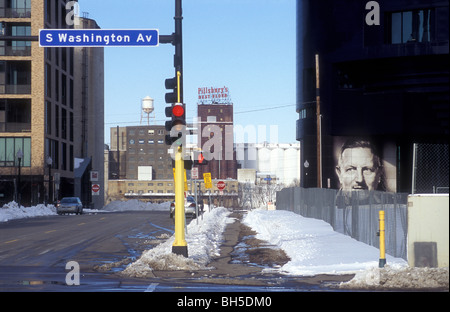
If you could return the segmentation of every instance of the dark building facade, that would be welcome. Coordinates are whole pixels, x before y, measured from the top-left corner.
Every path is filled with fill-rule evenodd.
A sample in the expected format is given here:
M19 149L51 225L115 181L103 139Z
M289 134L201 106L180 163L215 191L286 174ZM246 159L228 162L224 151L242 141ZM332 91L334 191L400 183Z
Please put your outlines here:
M326 187L337 188L341 187L336 168L342 144L350 138L359 137L371 142L377 147L386 168L384 190L409 193L411 186L413 147L414 143L448 144L449 132L449 2L438 0L387 0L373 1L351 0L297 0L297 110L299 117L297 124L297 140L302 143L301 162L302 171L301 184L306 187ZM319 118L317 113L318 104L320 108Z

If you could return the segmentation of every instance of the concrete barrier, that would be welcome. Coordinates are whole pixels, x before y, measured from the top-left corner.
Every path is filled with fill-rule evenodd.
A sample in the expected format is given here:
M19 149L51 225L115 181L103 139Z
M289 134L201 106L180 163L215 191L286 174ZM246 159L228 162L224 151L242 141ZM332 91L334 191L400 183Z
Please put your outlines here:
M449 267L449 194L415 194L408 196L408 262L411 267Z

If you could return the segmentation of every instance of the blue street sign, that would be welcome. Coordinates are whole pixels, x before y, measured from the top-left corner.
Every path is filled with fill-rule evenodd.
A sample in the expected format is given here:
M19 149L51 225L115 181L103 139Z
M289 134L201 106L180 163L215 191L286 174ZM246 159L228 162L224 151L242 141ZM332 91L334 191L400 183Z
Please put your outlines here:
M41 29L39 33L39 43L41 47L134 47L159 46L159 31L155 29L131 30L91 29Z

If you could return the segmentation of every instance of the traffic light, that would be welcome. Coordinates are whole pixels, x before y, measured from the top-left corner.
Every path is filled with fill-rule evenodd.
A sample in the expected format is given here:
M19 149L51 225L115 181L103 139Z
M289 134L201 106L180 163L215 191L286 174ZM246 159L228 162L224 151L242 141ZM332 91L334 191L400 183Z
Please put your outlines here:
M185 104L181 103L180 87L181 79L181 74L178 70L175 78L166 79L165 84L166 89L173 91L165 94L165 102L172 105L165 108L165 115L170 118L165 124L166 131L170 132L166 136L166 144L171 145L176 141L178 146L183 145L184 135L186 123L185 112Z
M207 165L208 163L204 156L204 152L202 151L194 151L193 154L194 159L193 160L193 164L196 166L203 165Z
M166 130L168 133L166 136L166 144L171 145L175 142L177 142L177 145L183 145L183 141L185 137L186 128L185 111L185 105L180 103L176 103L171 106L165 108L166 117L170 117L170 120L166 121L165 126Z
M165 94L165 102L169 104L177 103L178 101L178 78L176 77L168 79L165 80L165 88L169 90L173 90L174 91Z

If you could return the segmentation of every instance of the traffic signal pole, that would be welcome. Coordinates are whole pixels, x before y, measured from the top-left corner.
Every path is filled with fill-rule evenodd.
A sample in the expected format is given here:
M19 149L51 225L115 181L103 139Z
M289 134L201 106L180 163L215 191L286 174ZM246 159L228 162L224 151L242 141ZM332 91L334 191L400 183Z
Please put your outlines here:
M175 178L174 176L175 184L175 216L174 214L175 222L175 239L172 248L172 253L188 257L187 243L185 239L185 211L184 207L185 203L184 194L184 170L183 145L181 145L176 148L175 157ZM181 103L181 90L180 86L181 80L181 74L178 70L177 75L177 86L178 84L177 93L178 103Z
M176 148L175 155L175 217L175 239L172 248L172 253L186 257L188 257L188 250L187 243L185 239L185 211L184 207L185 203L184 192L184 170L183 145L181 145ZM177 87L177 103L183 103L183 66L182 43L182 0L175 0L175 37L176 35L175 44L175 49L174 64L176 69Z
M188 257L188 252L187 243L185 239L185 218L184 201L184 163L182 155L182 147L178 147L175 156L175 220L175 239L172 248L172 253Z

